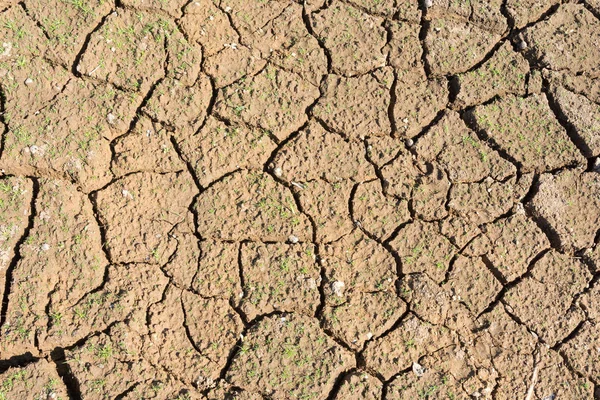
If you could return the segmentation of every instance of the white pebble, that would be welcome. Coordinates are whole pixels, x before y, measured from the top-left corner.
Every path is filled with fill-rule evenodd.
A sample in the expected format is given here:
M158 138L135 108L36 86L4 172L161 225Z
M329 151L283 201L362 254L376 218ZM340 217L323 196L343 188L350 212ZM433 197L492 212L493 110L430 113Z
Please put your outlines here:
M419 364L415 362L414 362L412 366L412 369L415 374L419 377L423 376L426 370L424 367Z
M528 46L527 42L526 42L523 40L519 42L518 46L519 50L523 50L527 48Z
M433 0L424 0L424 6L425 8L429 8L433 6Z
M27 85L31 85L33 82L34 81L30 78L28 78L25 80L25 84Z
M45 243L41 245L41 250L44 251L48 251L50 249L50 245L46 243Z
M298 237L294 235L291 235L288 237L288 241L293 244L295 244L299 242L299 238Z
M277 177L281 177L282 175L282 169L280 167L276 167L273 171L274 175Z
M110 112L107 116L107 120L109 124L114 124L115 120L116 120L116 116L111 113Z
M341 297L343 294L343 290L345 286L344 282L340 281L336 281L331 284L331 289L334 294L339 297Z

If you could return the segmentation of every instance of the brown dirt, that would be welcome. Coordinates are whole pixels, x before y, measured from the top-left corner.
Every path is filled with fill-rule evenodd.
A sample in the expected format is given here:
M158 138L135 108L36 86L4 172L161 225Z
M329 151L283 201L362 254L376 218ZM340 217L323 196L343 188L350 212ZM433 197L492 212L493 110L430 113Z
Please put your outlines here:
M600 69L600 1L401 0L61 0L51 4L40 0L0 0L0 399L308 400L461 399L510 400L600 399Z

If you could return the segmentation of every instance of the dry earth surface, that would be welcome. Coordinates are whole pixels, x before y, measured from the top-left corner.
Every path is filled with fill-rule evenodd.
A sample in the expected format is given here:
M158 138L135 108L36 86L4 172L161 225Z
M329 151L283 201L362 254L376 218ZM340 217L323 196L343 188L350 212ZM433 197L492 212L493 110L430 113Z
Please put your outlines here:
M206 399L476 399L567 400L600 398L600 0L523 0L0 0L0 399Z

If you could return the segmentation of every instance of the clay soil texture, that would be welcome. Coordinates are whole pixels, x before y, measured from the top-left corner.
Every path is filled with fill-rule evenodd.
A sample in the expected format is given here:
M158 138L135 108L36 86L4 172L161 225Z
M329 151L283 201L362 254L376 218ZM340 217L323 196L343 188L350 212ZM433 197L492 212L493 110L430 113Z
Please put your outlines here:
M411 400L573 400L600 399L600 0L536 0L0 0L0 400L134 399Z

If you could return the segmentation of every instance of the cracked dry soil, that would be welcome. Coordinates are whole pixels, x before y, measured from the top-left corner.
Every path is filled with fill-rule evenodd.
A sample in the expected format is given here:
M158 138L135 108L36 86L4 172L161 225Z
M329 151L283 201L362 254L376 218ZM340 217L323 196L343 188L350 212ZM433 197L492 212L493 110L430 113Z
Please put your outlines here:
M600 399L600 1L538 0L54 0L0 0L0 299L0 399L240 399L478 399L563 400Z

